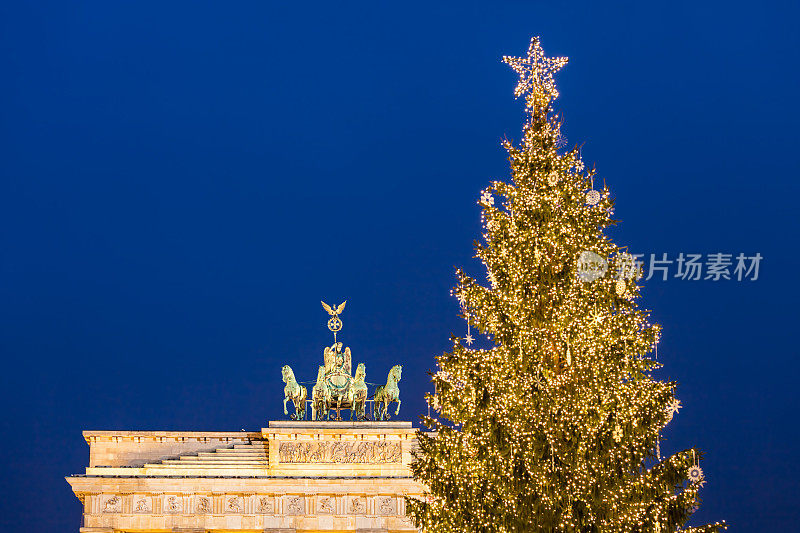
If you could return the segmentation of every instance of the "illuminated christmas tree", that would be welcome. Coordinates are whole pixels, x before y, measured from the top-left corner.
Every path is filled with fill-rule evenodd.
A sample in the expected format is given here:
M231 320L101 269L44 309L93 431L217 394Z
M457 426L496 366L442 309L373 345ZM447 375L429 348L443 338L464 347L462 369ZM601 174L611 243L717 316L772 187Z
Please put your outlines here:
M483 242L476 244L476 254L488 271L485 284L458 270L455 293L470 327L490 340L488 349L472 348L473 337L454 338L452 351L437 358L438 369L433 375L436 393L427 399L439 415L423 419L435 435L419 434L420 449L412 466L415 477L430 488L425 500L408 500L408 513L424 532L521 531L625 532L720 531L725 523L681 529L699 504L698 492L705 481L699 465L700 451L689 449L662 460L659 450L659 434L680 406L674 395L675 383L655 380L651 372L661 366L651 357L659 338L660 327L648 321L648 311L639 308L639 276L632 259L603 232L613 223L613 203L608 189L593 190L594 171L585 169L577 149L561 150L561 120L551 106L558 95L553 76L568 59L545 57L537 38L533 38L526 58L503 58L521 77L514 95L524 96L527 120L519 147L506 140L512 179L492 182L481 194Z

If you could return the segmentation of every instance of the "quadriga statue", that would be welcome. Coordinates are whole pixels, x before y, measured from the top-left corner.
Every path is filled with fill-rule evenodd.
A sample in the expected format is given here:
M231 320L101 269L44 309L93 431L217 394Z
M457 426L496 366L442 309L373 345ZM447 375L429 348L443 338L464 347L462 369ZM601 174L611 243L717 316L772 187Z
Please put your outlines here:
M323 366L319 366L316 381L311 390L311 420L341 420L341 410L346 409L350 410L350 420L367 420L366 404L370 398L364 362L357 365L355 377L351 376L352 366L352 356L350 348L337 341L337 335L341 330L343 325L340 316L345 307L346 301L337 306L331 306L322 301L322 306L331 317L328 321L328 328L334 335L334 344L323 349ZM402 365L395 365L389 373L386 385L378 387L374 394L373 415L378 420L388 420L390 416L388 410L390 403L397 402L395 415L399 414L400 403L398 383L401 379ZM306 389L296 381L292 368L285 364L282 370L284 386L284 414L288 414L287 401L291 400L295 410L291 418L297 420L303 420L305 416ZM335 416L330 412L335 411Z

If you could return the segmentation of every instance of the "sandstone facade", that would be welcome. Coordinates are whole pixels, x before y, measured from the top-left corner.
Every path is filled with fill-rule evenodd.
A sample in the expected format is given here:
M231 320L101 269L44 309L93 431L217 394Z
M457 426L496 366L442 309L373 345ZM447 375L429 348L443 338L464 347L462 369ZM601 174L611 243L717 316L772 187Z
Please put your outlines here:
M412 479L409 468L416 436L410 422L301 422L277 421L258 432L184 432L88 431L83 434L90 447L90 461L85 473L66 478L84 507L82 532L298 532L339 531L367 533L417 531L405 514L404 496L421 497L424 488Z

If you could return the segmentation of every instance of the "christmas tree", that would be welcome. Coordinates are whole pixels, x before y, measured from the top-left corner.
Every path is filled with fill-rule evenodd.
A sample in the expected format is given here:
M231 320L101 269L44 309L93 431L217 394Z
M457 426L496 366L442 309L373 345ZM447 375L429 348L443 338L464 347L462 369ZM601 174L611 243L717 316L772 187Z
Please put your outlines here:
M432 376L436 393L426 398L439 415L422 419L433 433L419 433L419 450L412 465L413 475L430 489L424 500L408 499L408 514L424 532L519 532L526 531L625 532L720 531L724 523L681 529L699 504L698 492L704 483L699 450L688 449L662 460L659 449L660 433L680 406L674 395L675 383L655 380L651 373L660 366L651 355L659 339L660 327L649 322L649 312L639 307L639 276L632 258L603 232L613 221L613 203L607 186L594 191L594 171L585 169L577 149L562 150L561 119L551 106L558 93L552 75L567 63L567 58L546 58L537 38L533 38L526 58L503 57L520 76L514 95L524 96L527 118L521 143L503 142L510 160L511 180L493 182L481 194L483 242L476 242L476 255L487 269L487 283L482 283L458 269L455 293L469 326L489 339L486 349L472 348L472 335L453 339L452 351L437 358L438 369Z

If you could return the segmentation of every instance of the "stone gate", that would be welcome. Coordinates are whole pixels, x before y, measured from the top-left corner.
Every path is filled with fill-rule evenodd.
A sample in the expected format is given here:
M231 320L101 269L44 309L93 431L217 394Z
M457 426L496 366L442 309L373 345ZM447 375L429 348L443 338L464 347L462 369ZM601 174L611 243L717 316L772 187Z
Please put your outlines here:
M84 473L65 478L83 505L82 532L279 532L283 533L333 531L367 533L417 531L405 514L404 496L420 497L424 488L411 477L409 466L416 441L411 422L365 422L277 421L256 432L85 431L83 435L90 447L89 465Z

